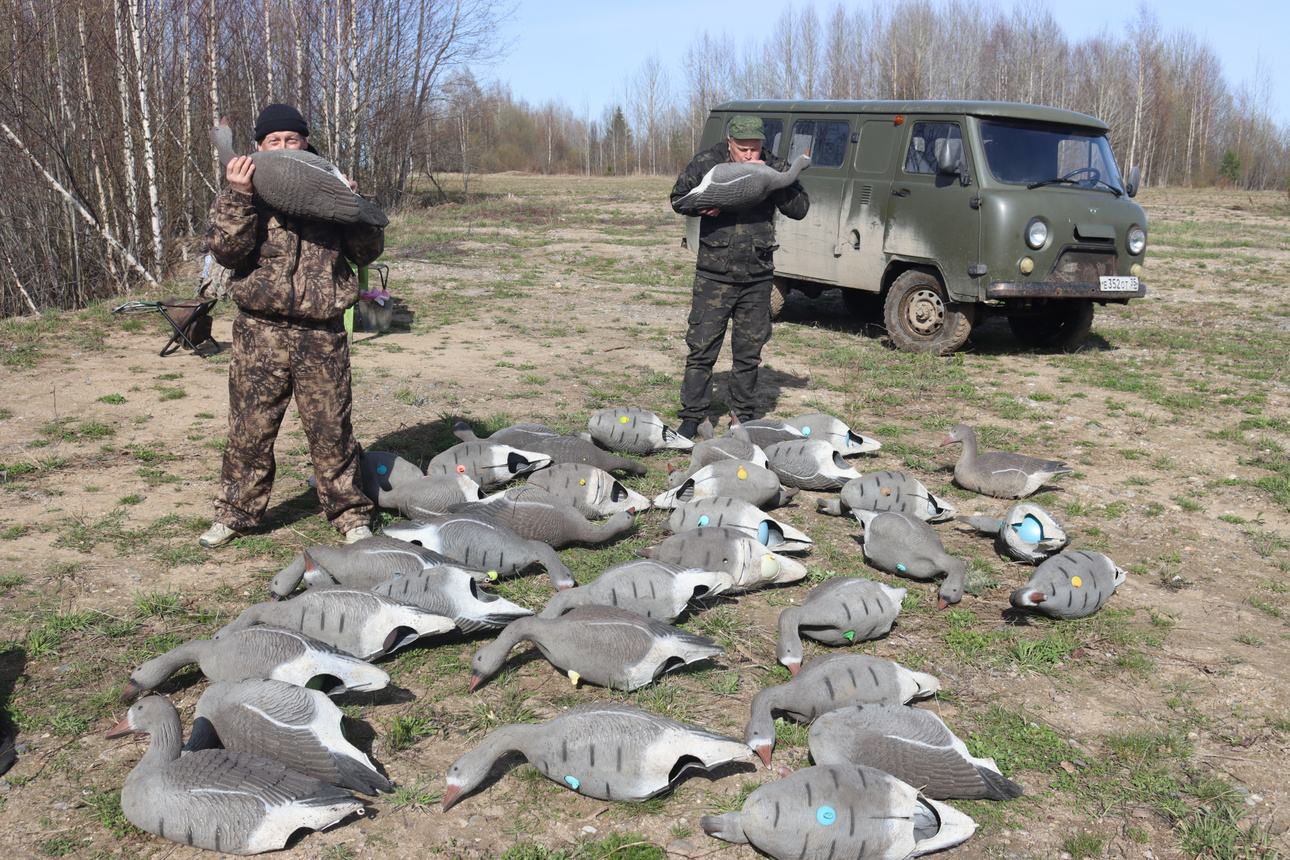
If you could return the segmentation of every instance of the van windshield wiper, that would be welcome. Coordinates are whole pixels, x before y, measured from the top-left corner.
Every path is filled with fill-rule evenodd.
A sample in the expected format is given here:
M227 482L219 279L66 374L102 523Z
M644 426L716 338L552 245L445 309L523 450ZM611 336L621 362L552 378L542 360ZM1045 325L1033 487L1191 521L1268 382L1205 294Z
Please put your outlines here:
M1083 182L1091 181L1087 178L1080 180L1067 177L1057 177L1030 183L1026 186L1029 190L1053 184L1079 185ZM1103 186L1117 197L1122 196L1123 192L1118 188L1104 180L1098 179L1092 181L1093 185L1084 187L1096 188L1098 186Z
M1078 184L1075 180L1063 177L1056 177L1040 181L1032 182L1027 185L1027 189L1033 189L1053 184L1066 184L1071 185Z

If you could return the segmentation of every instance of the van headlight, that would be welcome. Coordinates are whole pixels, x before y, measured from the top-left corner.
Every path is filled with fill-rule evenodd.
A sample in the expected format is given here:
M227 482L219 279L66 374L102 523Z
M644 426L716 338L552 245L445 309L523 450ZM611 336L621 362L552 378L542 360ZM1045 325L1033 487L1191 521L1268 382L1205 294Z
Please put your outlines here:
M1129 228L1126 238L1126 247L1129 253L1134 256L1139 255L1143 252L1146 242L1146 233L1139 225L1134 225Z
M1025 240L1028 246L1037 250L1043 247L1047 241L1048 237L1048 228L1045 222L1041 218L1036 218L1031 220L1026 229L1025 234Z

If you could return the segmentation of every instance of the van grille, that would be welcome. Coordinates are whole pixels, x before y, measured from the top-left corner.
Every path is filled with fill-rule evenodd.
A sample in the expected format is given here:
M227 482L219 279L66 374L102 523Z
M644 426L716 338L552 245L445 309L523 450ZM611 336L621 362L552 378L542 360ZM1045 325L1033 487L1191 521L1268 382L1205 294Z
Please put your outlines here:
M1075 283L1096 282L1100 276L1114 276L1118 271L1117 254L1113 251L1073 250L1064 250L1045 280L1054 282Z
M870 204L872 195L872 185L863 185L861 191L860 202L861 206Z

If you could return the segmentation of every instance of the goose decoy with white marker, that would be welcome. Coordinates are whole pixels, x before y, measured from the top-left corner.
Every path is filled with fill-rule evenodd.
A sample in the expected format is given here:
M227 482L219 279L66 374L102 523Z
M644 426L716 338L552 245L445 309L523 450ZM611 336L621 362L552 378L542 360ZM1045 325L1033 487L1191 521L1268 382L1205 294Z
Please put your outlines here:
M1009 509L1001 519L987 516L957 517L958 521L968 524L980 533L996 536L996 547L999 553L1020 561L1036 564L1061 551L1070 544L1070 539L1055 518L1043 506L1030 502L1020 502Z
M730 586L727 578L721 573L659 562L652 559L633 559L611 566L588 584L557 592L538 616L545 618L558 617L576 606L601 605L617 607L654 619L670 623L680 616L692 601L721 594Z
M636 407L618 407L595 412L587 422L592 440L610 450L639 455L646 455L665 450L690 450L695 445L692 441L680 436L655 413Z
M791 681L765 688L754 696L744 734L745 741L769 768L775 740L774 712L779 712L800 723L810 723L826 712L851 705L877 703L904 704L915 698L930 696L940 689L940 682L935 676L910 670L891 661L860 654L836 653L814 658L804 663Z
M394 523L385 527L385 534L446 555L463 565L480 568L500 576L516 574L533 564L541 564L555 588L568 588L576 584L573 575L550 546L540 541L528 540L518 535L510 527L483 513L466 512L448 514L423 520Z
M557 464L532 474L527 478L527 483L542 487L552 494L569 502L586 517L596 519L633 509L639 513L651 507L650 499L628 488L612 475L600 468L583 464Z
M799 174L811 164L810 156L804 153L797 156L787 170L782 171L760 162L724 162L716 165L709 170L693 190L672 203L675 209L720 209L724 212L740 212L756 206L776 191L787 187L797 180Z
M688 467L684 470L671 468L669 463L668 486L674 488L705 466L715 463L730 460L748 462L764 468L769 468L769 461L764 451L758 446L746 440L727 435L721 437L703 440L697 443L692 451Z
M780 442L800 440L806 438L800 430L779 419L753 419L742 421L732 414L728 435L755 444L764 450L772 445Z
M202 694L196 705L189 739L182 749L186 752L221 747L268 758L307 776L369 795L393 791L390 781L375 768L369 757L345 739L342 727L344 713L322 692L270 679L213 682Z
M976 830L973 819L945 804L921 795L917 789L878 769L857 765L821 765L803 769L757 788L746 799L741 810L700 818L700 825L709 836L735 843L748 843L775 860L902 860L948 848L966 841Z
M259 625L299 631L361 660L373 661L410 644L423 637L442 634L455 629L454 619L367 589L336 585L311 588L290 600L268 601L250 606L219 632L227 634Z
M810 590L800 605L788 607L779 614L777 658L795 676L800 668L803 652L801 635L830 646L842 646L881 637L889 632L901 608L906 589L893 587L861 577L837 577L823 581Z
M681 722L626 704L600 702L577 705L542 724L508 724L495 729L473 750L458 758L448 769L442 809L446 811L480 785L498 760L511 752L518 752L544 776L582 795L604 800L643 801L672 787L691 770L712 770L726 764L753 761L746 745L696 725Z
M540 541L558 549L574 544L598 544L608 542L632 529L635 521L634 512L628 511L617 513L604 523L593 523L570 503L537 485L526 483L500 492L477 502L454 505L451 512L482 512L505 524L523 538Z
M491 442L510 445L522 449L546 454L551 457L553 465L566 464L584 464L597 467L607 472L621 471L634 476L643 476L647 470L645 464L630 458L618 456L604 450L588 439L578 436L560 434L545 425L534 423L520 423L498 430L486 439ZM480 441L468 423L458 420L453 427L453 434L463 441Z
M490 492L521 476L549 466L552 459L547 455L489 441L460 442L437 455L430 461L426 471L428 475L443 474L460 474L472 478L485 492Z
M372 536L341 547L318 545L299 555L272 579L269 588L271 599L285 599L304 581L306 586L337 584L368 588L392 577L455 561L446 555L390 537ZM478 578L486 578L485 572L479 571Z
M807 552L813 545L811 538L797 528L772 518L759 508L743 500L719 497L696 500L674 508L666 526L673 534L708 526L732 528L742 532L777 552Z
M389 218L374 201L355 193L341 172L328 160L308 150L280 149L253 152L249 156L256 168L252 181L254 193L271 207L285 214L309 220L346 225L360 224L376 227L386 227ZM210 130L210 138L217 151L221 166L225 167L235 157L232 130L225 118Z
M881 571L920 580L929 580L943 574L944 578L938 590L938 608L943 609L962 600L966 567L962 561L946 552L939 537L930 525L918 518L898 511L876 511L854 510L852 512L865 529L863 550L866 561Z
M843 485L838 500L817 500L817 510L822 513L837 516L846 516L855 510L898 511L909 514L930 523L944 522L954 518L956 509L931 492L914 477L900 472L882 471L863 475Z
M1099 610L1127 578L1127 573L1105 555L1094 551L1076 550L1052 556L1036 568L1026 585L1011 592L1010 601L1015 608L1035 611L1055 618L1076 619L1088 616Z
M827 713L816 719L809 732L810 756L816 765L855 764L877 768L918 789L926 796L937 799L985 799L1004 801L1019 797L1023 792L1022 786L1003 776L993 759L972 757L964 744L933 711L886 703L849 706Z
M774 552L755 539L736 529L708 526L682 532L665 539L660 545L636 550L642 556L666 563L720 572L729 578L727 590L731 593L741 593L770 585L797 581L805 577L807 570L803 564L787 556Z
M577 607L556 618L521 618L504 628L495 641L480 648L472 659L472 677L469 688L472 692L502 667L511 649L522 641L533 642L552 665L566 672L575 685L581 680L601 686L628 691L647 685L664 672L721 654L725 650L710 639L624 609L595 605Z
M807 413L785 420L785 424L796 429L806 438L827 440L838 453L845 457L874 452L881 449L881 443L874 439L854 432L847 424L837 417L822 413Z
M431 612L451 618L461 632L470 633L483 629L501 628L518 618L533 615L531 611L499 596L481 590L474 571L454 565L440 565L404 575L399 575L373 586L371 590L423 608Z
M147 661L134 671L120 700L125 702L141 691L155 689L186 665L197 663L204 675L212 681L238 680L250 678L270 678L320 690L331 696L348 691L371 691L381 689L388 685L390 677L383 669L343 653L334 647L299 632L264 626L255 626L228 634L217 633L210 639L198 639L179 645L162 655Z
M772 444L765 449L770 468L786 486L814 490L837 490L850 481L860 477L860 473L849 464L834 448L829 441L821 439L800 439Z
M166 839L209 850L244 855L282 849L292 835L302 828L323 830L366 808L364 802L341 788L291 770L278 762L247 753L221 749L200 750L181 756L182 724L175 706L162 696L148 696L133 704L122 721L107 734L108 739L134 733L151 735L151 742L143 757L126 778L120 796L121 813L136 827Z
M672 508L701 498L722 497L740 499L764 509L783 506L799 491L795 488L787 488L783 486L778 475L766 468L742 461L724 460L704 467L676 486L655 498L654 505L660 508Z
M951 428L941 447L962 442L963 449L954 469L954 479L961 487L981 494L1004 499L1019 499L1031 495L1053 476L1074 471L1063 462L1037 458L1010 452L991 452L979 453L976 432L968 425L958 424Z

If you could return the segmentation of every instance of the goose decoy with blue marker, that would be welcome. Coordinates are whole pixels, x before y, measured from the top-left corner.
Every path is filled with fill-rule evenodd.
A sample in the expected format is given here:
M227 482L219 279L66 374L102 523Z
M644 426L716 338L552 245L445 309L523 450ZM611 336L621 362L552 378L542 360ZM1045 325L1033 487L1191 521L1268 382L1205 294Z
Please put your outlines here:
M876 511L854 510L852 512L865 529L863 550L866 561L881 571L920 580L929 580L943 574L944 578L938 590L938 608L945 609L948 605L960 602L963 596L966 567L962 561L946 552L939 537L931 526L919 518L897 511Z
M480 568L501 577L518 573L533 564L541 564L554 586L558 588L568 588L576 584L572 574L552 548L541 541L527 540L493 517L477 512L464 512L443 515L425 520L392 523L384 528L387 535L446 555L463 565Z
M545 425L534 423L520 423L501 429L487 437L487 441L550 455L553 465L568 464L584 464L597 467L607 472L621 471L634 476L642 476L647 472L645 464L629 458L615 455L600 448L593 442L583 437L560 434ZM469 424L459 420L453 427L453 434L463 441L480 441Z
M612 475L600 468L583 464L557 464L532 474L526 482L543 488L552 494L569 502L581 513L589 519L597 519L630 510L640 513L651 506L650 499L628 488Z
M606 605L628 610L669 624L682 614L692 601L721 594L729 587L729 578L721 573L659 562L652 559L633 559L611 566L588 584L556 592L539 615L544 618L556 617L579 605Z
M727 434L732 437L755 444L764 450L779 442L794 441L806 438L800 430L779 419L753 419L742 421L732 414L730 427Z
M271 599L286 599L303 581L307 587L331 584L337 584L368 588L396 575L410 573L434 566L454 562L449 556L390 537L376 535L339 547L317 545L300 554L271 580L269 590ZM484 571L479 571L478 578L486 578Z
M901 608L906 589L893 587L861 577L837 577L823 581L810 590L800 605L788 607L779 614L777 658L794 675L798 674L803 654L801 635L830 646L843 646L884 636L890 631Z
M1057 475L1074 471L1062 461L1042 459L1011 452L991 452L979 453L976 432L968 425L958 424L951 428L941 447L961 442L964 448L954 468L954 479L961 487L981 494L1004 499L1019 499L1033 494L1047 481Z
M119 797L122 814L136 827L163 838L212 851L246 855L281 849L299 829L323 830L366 808L364 802L341 788L291 770L273 760L243 752L221 749L200 750L181 756L182 724L175 706L162 696L148 696L133 704L122 721L107 734L108 739L138 733L152 736L146 753L126 778Z
M816 503L818 512L835 516L845 516L856 510L887 511L900 511L931 523L944 522L954 518L956 509L932 493L914 477L901 472L883 471L863 475L844 484L837 500L818 499Z
M807 413L785 420L785 424L796 429L804 436L811 439L823 439L829 442L838 453L845 457L874 452L881 449L881 443L874 439L854 432L847 424L837 417L822 413Z
M604 800L643 801L672 787L692 770L711 770L726 764L753 761L746 745L696 725L681 722L630 705L604 702L577 705L542 724L508 724L495 729L473 750L458 758L449 768L442 808L446 811L480 785L498 760L510 752L518 752L544 776L582 795Z
M671 508L703 498L722 497L739 499L764 509L779 507L786 504L798 492L798 488L787 488L783 486L778 475L768 469L743 461L725 460L705 466L676 486L655 498L654 505L660 508Z
M1019 609L1032 610L1055 618L1074 619L1086 617L1101 608L1127 578L1127 573L1105 555L1094 551L1076 550L1052 556L1037 567L1026 585L1013 591L1010 597L1011 605Z
M481 512L508 526L517 534L526 539L540 541L558 549L574 544L598 544L610 541L634 528L634 511L625 511L615 514L604 523L593 523L570 503L535 484L526 483L499 492L480 501L453 505L452 513Z
M591 437L594 441L610 450L639 455L646 455L665 450L689 450L695 445L692 441L681 436L652 411L634 407L617 407L596 412L589 418L588 425Z
M811 538L797 528L772 518L756 506L743 500L720 497L700 499L675 507L665 527L675 534L707 526L732 528L742 532L777 552L807 552L813 545Z
M811 164L810 156L804 153L797 156L787 170L782 171L761 162L724 162L716 165L709 170L694 189L673 203L674 209L720 209L724 212L741 212L756 206L776 191L787 187L797 180L799 174Z
M1030 502L1020 502L1009 509L1002 518L986 516L958 516L957 520L969 525L980 533L996 536L996 547L999 553L1020 561L1036 564L1061 551L1070 544L1070 539L1055 518L1043 506Z
M458 474L467 476L477 483L484 491L490 492L519 477L549 466L552 459L547 455L489 441L460 442L437 455L430 461L426 471L428 475L445 474Z
M398 487L411 481L424 477L424 473L419 466L393 452L381 451L361 451L359 461L361 486L365 495L380 507L392 509L398 506L388 494ZM308 481L312 487L315 483L312 475Z
M775 443L765 449L770 468L786 486L814 490L838 490L848 482L862 476L834 448L826 439L802 439Z
M666 539L659 545L637 550L638 554L661 562L716 571L725 575L729 593L741 593L770 585L797 581L805 577L807 570L803 564L787 556L774 552L757 540L736 529L707 526L681 532Z
M482 629L501 628L518 618L533 615L531 611L499 596L480 589L475 570L452 565L440 565L389 579L372 587L372 591L421 607L433 613L451 618L463 633L472 633Z

